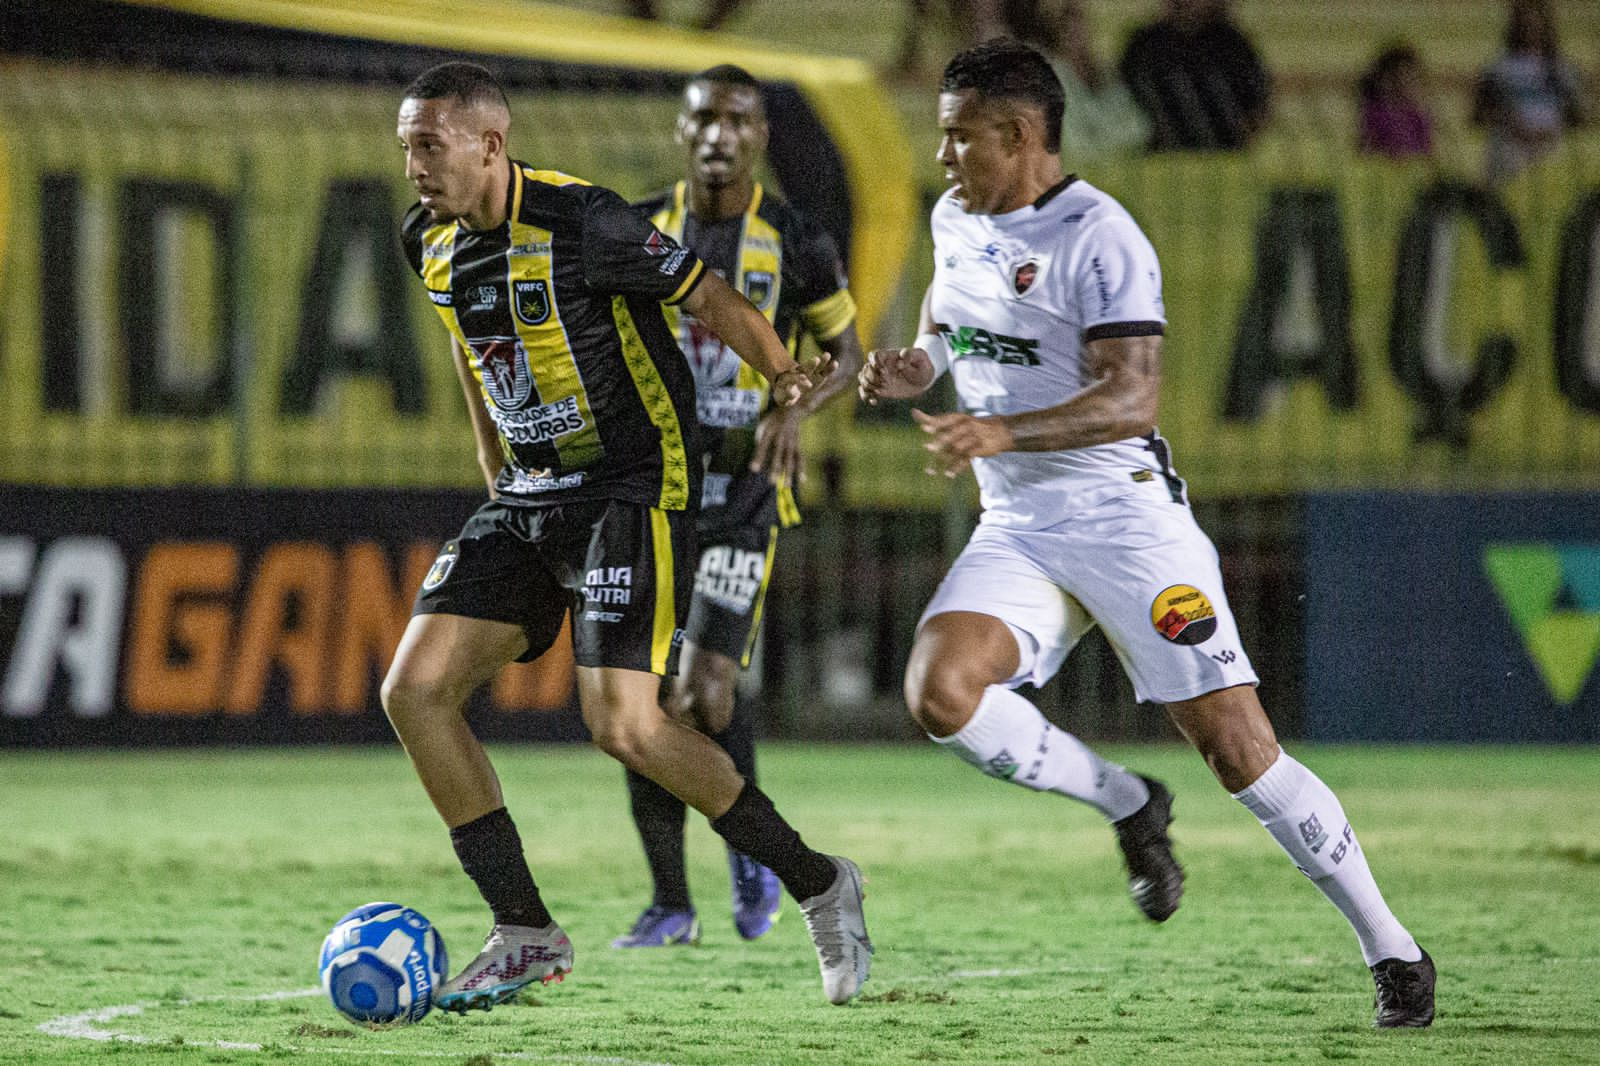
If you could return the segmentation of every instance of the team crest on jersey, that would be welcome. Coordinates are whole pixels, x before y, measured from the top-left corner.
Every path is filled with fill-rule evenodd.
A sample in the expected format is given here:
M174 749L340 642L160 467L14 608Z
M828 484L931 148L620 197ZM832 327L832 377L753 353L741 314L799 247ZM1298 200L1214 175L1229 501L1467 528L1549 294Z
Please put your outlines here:
M767 308L771 300L774 289L774 275L770 272L749 271L744 275L745 294L752 304L763 310Z
M423 582L422 587L424 591L430 591L436 588L444 582L452 571L458 557L458 546L455 541L447 543L434 562Z
M1151 604L1151 621L1158 633L1170 642L1183 645L1199 645L1215 635L1218 624L1214 607L1206 596L1197 588L1179 583L1162 590Z
M543 279L515 281L513 287L513 306L518 320L527 325L534 326L541 324L549 318L551 310L550 292L547 280Z
M1039 266L1037 260L1029 259L1014 268L1012 272L1012 284L1016 296L1021 297L1027 294L1032 288L1038 276Z
M485 389L497 408L506 411L516 411L527 405L533 393L533 382L525 351L519 339L502 337L471 340L471 345L478 360Z

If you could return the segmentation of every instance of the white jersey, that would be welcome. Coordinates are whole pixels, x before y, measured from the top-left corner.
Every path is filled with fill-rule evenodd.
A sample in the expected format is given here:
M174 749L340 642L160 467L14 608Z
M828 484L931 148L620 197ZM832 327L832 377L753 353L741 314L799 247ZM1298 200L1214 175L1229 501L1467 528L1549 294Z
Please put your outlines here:
M1127 211L1110 196L1079 179L1070 179L1034 204L1002 215L966 214L948 191L931 212L936 267L929 296L933 322L949 347L950 366L961 409L979 417L1011 414L1057 406L1092 383L1085 369L1087 341L1101 337L1161 334L1165 323L1158 261L1152 246ZM1047 452L1010 452L973 461L986 523L1020 529L1043 529L1112 497L1144 491L1182 499L1182 484L1171 471L1166 441L1152 435L1078 449Z

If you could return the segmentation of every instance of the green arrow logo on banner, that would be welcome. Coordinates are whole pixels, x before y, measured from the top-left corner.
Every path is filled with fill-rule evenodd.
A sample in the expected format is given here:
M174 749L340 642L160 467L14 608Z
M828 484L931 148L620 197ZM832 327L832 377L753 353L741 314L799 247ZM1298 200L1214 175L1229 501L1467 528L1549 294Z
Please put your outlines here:
M1490 544L1484 548L1484 568L1553 698L1562 705L1571 705L1579 696L1600 652L1600 545Z

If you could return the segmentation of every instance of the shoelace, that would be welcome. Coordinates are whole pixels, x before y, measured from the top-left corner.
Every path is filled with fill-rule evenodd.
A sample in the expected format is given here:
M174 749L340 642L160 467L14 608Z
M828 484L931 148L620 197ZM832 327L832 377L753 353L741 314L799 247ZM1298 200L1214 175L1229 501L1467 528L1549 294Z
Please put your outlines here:
M1394 1006L1402 1006L1410 994L1420 989L1422 982L1421 975L1413 967L1380 969L1374 975L1379 1006L1385 1009Z
M646 909L640 916L630 931L630 935L638 935L664 920L671 915L672 911L662 907L653 906Z

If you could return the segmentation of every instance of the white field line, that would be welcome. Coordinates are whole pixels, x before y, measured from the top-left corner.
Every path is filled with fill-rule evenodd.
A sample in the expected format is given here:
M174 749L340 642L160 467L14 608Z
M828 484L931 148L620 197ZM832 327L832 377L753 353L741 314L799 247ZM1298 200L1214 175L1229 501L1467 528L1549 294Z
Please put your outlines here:
M323 995L322 988L313 988L247 996L220 996L178 1000L172 1003L145 1002L112 1006L53 1018L38 1025L37 1030L47 1035L72 1039L139 1044L167 1044L166 1040L104 1028L102 1024L121 1018L144 1015L148 1010L166 1006L182 1007L212 1002L235 1001L275 1001ZM310 1047L274 1042L271 1048L312 1055L364 1055L413 1059L460 1059L461 1052L390 1049L370 1049L322 1046ZM494 1051L493 1058L544 1063L579 1063L600 1066L672 1066L668 1063L609 1056L547 1055L534 1053ZM260 1043L192 1040L185 1038L184 1046L256 1052L266 1050Z

